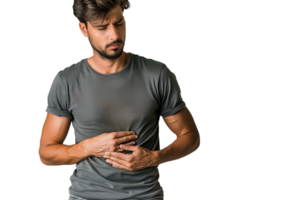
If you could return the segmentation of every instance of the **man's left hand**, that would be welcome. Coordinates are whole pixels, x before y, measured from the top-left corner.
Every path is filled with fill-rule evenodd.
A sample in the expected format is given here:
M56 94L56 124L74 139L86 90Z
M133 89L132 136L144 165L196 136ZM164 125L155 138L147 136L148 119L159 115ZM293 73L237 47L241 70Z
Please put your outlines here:
M135 171L143 169L149 167L153 166L157 166L155 163L157 157L156 156L155 151L151 151L148 149L144 148L140 146L128 146L124 145L120 148L122 148L122 150L126 150L133 151L133 153L131 154L127 154L116 152L106 152L104 156L102 157L107 158L106 161L107 162L111 164L115 167L121 169L132 172Z

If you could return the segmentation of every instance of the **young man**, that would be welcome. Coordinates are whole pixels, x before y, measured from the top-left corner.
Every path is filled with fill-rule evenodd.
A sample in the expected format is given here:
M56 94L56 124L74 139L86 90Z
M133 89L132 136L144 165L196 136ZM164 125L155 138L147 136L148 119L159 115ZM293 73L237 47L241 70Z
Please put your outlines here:
M120 156L113 158L111 153L110 162L103 156L90 155L74 165L76 168L70 176L71 185L69 188L70 198L115 200L119 199L160 200L164 197L163 190L159 183L157 157L149 157L152 153L160 151L160 133L158 119L159 115L167 123L169 128L178 136L187 133L187 124L192 124L194 133L177 139L165 148L165 153L169 147L168 153L158 154L166 156L162 163L178 159L190 154L198 148L199 135L197 127L182 98L178 81L169 68L162 62L133 53L127 53L123 51L125 42L126 28L124 13L120 4L113 5L117 0L77 0L73 10L78 19L85 19L79 22L79 27L84 37L89 38L93 55L83 59L59 71L55 76L48 92L46 112L52 113L54 120L59 121L59 116L63 116L68 123L72 123L72 128L74 135L75 143L79 144L84 141L88 141L104 133L109 133L121 131L134 131L138 137L135 141L137 146L126 147L125 152L114 154ZM48 149L50 164L61 163L72 163L67 156L62 155L67 151L60 150L56 149ZM93 11L96 16L101 12L100 6L106 7L107 13L105 17L93 17ZM135 171L125 165L130 161L134 161ZM61 162L54 162L57 157L61 154ZM90 148L91 143L84 142L84 146ZM135 159L126 159L133 155ZM148 159L150 163L145 163L144 159ZM188 119L187 123L181 119ZM126 0L120 0L123 4ZM54 127L49 123L48 127ZM120 145L116 144L118 150ZM145 153L141 157L141 152Z

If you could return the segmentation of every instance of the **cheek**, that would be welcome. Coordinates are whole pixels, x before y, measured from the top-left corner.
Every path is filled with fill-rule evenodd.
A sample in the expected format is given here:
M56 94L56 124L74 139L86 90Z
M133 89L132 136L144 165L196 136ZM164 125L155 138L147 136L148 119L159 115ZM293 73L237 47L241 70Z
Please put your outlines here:
M98 31L99 32L95 31L90 35L90 39L92 43L98 46L101 44L104 44L105 39L105 35L104 35Z

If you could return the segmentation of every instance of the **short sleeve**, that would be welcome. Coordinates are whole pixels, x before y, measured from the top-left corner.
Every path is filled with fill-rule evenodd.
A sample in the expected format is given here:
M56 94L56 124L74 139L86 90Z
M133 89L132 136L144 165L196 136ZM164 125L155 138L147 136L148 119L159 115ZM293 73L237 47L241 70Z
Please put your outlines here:
M73 120L73 116L71 112L70 112L68 108L69 102L67 97L67 93L66 86L63 81L61 77L61 72L63 71L60 71L55 77L52 83L50 90L48 94L48 105L46 111L52 114L59 116L64 116L69 118Z
M183 100L181 96L181 90L176 78L175 74L169 70L169 68L164 64L161 69L159 81L158 85L158 89L160 97L160 114L163 118L164 117L176 114L179 110L185 106L185 102Z

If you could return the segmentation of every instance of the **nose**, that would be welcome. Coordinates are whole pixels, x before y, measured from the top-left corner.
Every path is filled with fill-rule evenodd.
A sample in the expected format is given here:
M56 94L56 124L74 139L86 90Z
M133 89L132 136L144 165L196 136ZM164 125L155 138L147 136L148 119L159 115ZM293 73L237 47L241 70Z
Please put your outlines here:
M119 36L118 32L116 27L112 26L113 27L109 29L109 34L111 38L117 39ZM120 44L120 42L114 42L116 43L112 43L111 46L113 45Z

